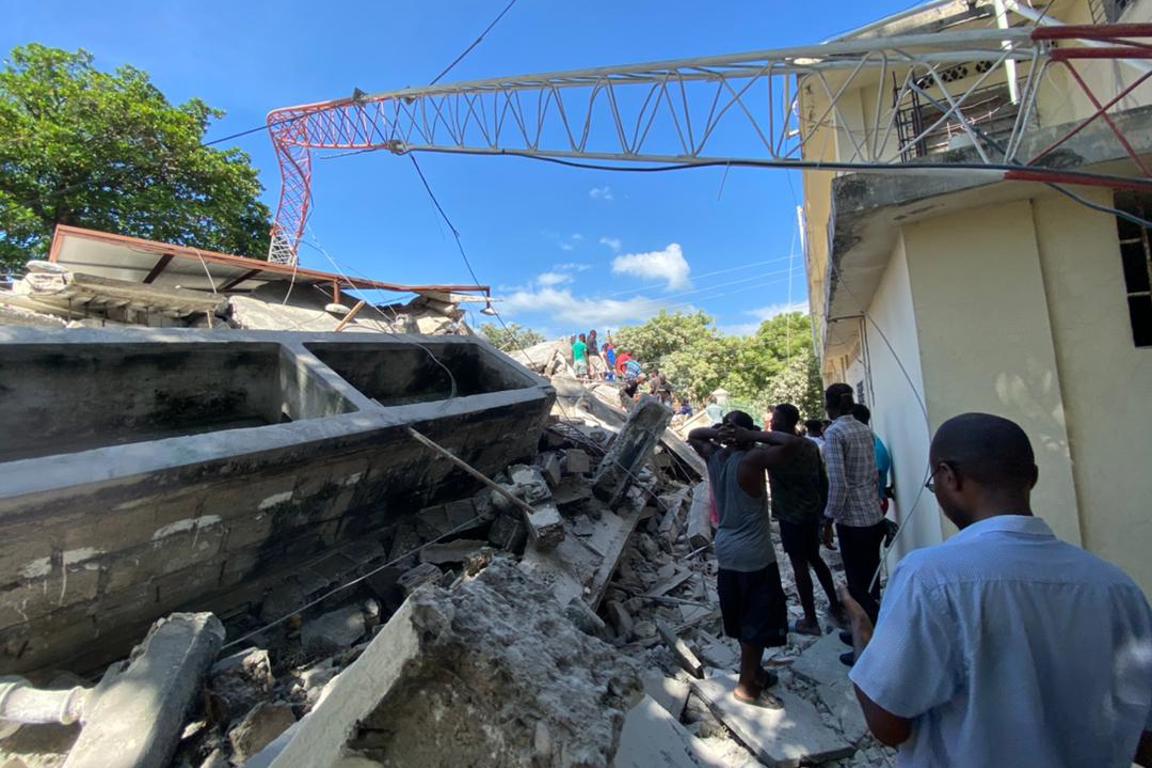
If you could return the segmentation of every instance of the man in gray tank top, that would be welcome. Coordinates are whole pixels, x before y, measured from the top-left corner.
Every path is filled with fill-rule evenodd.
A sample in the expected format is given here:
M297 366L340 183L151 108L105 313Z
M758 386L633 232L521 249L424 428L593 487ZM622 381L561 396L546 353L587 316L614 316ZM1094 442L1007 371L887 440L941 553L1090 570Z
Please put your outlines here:
M757 699L765 687L775 684L775 676L760 667L765 647L783 645L787 642L788 624L786 603L771 537L765 471L790 461L791 455L803 445L805 438L778 432L757 431L750 415L741 411L732 411L725 415L720 427L694 429L689 436L690 445L707 461L712 491L719 513L719 525L713 542L719 568L718 591L725 633L739 641L741 648L740 680L733 694L738 700L750 703Z

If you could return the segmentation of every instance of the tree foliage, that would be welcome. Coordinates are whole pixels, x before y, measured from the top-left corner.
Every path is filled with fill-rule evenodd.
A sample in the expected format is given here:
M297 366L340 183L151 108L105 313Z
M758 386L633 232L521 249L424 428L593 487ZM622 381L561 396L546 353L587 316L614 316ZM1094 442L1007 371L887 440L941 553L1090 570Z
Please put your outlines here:
M660 367L678 392L702 403L711 392L722 386L737 400L754 405L757 419L774 404L792 401L806 417L816 418L822 415L820 371L812 350L812 331L809 317L801 313L782 314L762 323L755 333L747 337L725 336L717 328L713 319L704 312L688 313L660 313L642 325L622 328L615 334L617 347L630 352L649 367Z
M722 336L716 327L714 320L704 312L687 313L662 311L642 325L622 328L613 336L618 349L629 351L635 358L651 367L658 366L677 390L700 402L725 380L731 367L731 357L735 350L734 339Z
M547 340L544 336L533 330L511 322L505 327L490 323L480 325L480 331L494 346L505 352L517 351L533 345L541 343Z
M17 267L28 258L46 255L55 225L68 224L249 256L263 256L267 246L269 211L257 198L263 189L246 153L234 148L221 150L202 146L202 137L210 121L224 115L196 98L174 107L142 71L126 65L111 73L96 70L91 53L81 50L74 53L34 44L14 49L0 71L0 266Z

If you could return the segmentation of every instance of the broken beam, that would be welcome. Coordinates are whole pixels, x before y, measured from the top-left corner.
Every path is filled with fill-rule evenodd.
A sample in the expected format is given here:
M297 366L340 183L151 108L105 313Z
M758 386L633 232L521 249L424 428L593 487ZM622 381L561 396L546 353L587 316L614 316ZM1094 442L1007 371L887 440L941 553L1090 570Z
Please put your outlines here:
M411 427L406 427L408 434L422 444L438 453L458 467L506 499L522 512L533 541L558 542L564 538L563 523L558 514L546 516L537 515L537 510L516 496L502 485L490 479L454 454Z
M704 665L688 645L663 623L657 621L657 628L660 635L675 657L682 668L697 679L704 679Z

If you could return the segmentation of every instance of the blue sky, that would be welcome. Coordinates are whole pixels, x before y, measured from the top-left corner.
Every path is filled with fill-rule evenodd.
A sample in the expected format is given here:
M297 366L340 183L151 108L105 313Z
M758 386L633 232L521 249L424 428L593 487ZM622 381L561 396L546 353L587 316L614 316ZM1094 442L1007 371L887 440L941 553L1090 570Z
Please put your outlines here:
M480 280L493 285L505 318L555 335L640 321L660 308L706 310L730 333L748 332L779 308L806 300L803 263L795 225L801 178L776 170L718 168L654 174L630 174L567 168L522 159L421 155L420 166L459 231ZM0 0L0 51L30 42L91 51L102 69L128 63L150 72L154 82L176 103L195 96L228 113L208 131L208 140L260 124L273 108L346 96L356 87L371 93L424 84L455 58L505 5L505 0L403 0L349 4L143 0L61 1ZM906 1L753 2L703 3L601 0L573 3L521 0L444 82L813 44L910 6ZM382 152L315 162L310 240L322 248L302 247L301 264L322 270L334 268L400 283L471 282L449 232L430 203L409 161ZM236 140L260 170L267 203L274 209L281 181L267 134L260 132Z

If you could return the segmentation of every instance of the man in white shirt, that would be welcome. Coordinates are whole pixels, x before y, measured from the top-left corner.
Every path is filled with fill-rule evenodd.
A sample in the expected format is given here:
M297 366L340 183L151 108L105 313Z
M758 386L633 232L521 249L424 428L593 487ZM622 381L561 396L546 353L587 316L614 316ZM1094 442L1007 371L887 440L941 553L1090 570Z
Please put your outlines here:
M1132 761L1152 767L1152 611L1139 587L1117 567L1056 538L1045 523L1031 514L1030 494L1038 475L1031 446L1022 428L1007 419L973 412L946 421L935 435L930 450L932 490L945 514L962 530L944 544L912 552L903 559L890 580L875 629L866 613L845 594L841 596L851 617L858 660L850 675L870 730L882 742L899 748L898 765L904 767L1127 768Z

